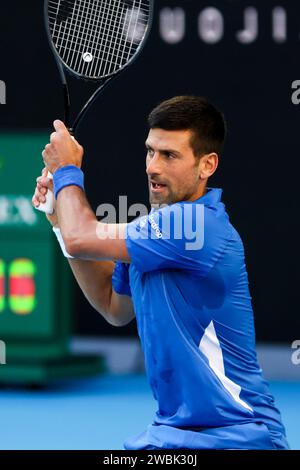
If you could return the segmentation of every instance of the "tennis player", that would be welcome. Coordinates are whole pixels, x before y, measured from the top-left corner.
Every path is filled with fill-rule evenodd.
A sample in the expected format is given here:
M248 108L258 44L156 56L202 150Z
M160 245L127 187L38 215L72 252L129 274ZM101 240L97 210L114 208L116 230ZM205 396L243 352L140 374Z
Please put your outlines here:
M254 322L242 241L230 222L221 198L222 189L210 188L206 184L217 168L225 137L226 129L223 115L205 99L191 96L180 96L163 102L150 113L148 120L150 129L146 141L147 154L146 166L152 210L149 215L141 217L131 223L109 225L98 222L88 203L84 190L81 166L84 148L72 140L62 121L54 121L55 130L42 154L46 167L53 175L56 208L55 215L49 217L66 256L72 256L69 261L74 274L83 292L93 306L114 326L125 325L135 317L145 357L146 371L158 408L154 419L145 432L126 441L125 449L289 449L280 415L256 359ZM36 206L45 200L45 194L53 184L44 174L38 180L32 203Z

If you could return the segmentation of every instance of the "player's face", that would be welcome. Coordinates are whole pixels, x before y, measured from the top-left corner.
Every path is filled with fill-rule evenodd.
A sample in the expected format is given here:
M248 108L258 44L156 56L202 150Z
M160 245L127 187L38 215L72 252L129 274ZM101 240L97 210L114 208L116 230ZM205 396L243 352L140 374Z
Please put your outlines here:
M146 170L148 177L150 201L151 204L169 204L181 201L192 201L202 196L203 188L200 183L199 168L199 161L195 159L193 151L190 145L190 141L192 135L190 130L170 131L156 128L150 130L146 142L147 153L146 164Z

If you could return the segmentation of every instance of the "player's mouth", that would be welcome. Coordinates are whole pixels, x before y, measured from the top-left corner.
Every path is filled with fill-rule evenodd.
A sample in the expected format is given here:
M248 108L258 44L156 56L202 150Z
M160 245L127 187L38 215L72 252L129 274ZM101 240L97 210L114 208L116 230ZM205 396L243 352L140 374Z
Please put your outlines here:
M156 193L161 192L167 187L166 185L161 183L157 183L153 181L150 181L150 187L152 192Z

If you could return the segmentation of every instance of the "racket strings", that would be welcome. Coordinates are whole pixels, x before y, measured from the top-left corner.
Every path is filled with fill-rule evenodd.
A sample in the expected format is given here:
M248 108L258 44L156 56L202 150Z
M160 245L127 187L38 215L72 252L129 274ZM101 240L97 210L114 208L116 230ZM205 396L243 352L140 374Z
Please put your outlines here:
M72 8L74 5L71 1L67 0L62 0L57 17L57 22L59 23L66 20L68 18L72 11Z
M86 28L85 30L84 26L77 25L76 24L77 28L78 35L87 33L86 32ZM53 31L55 26L55 21L51 19L50 21L49 19L49 24L53 27ZM76 23L76 19L71 18L70 21L70 25L75 25ZM107 34L115 30L109 28L106 31ZM56 35L58 38L59 34L55 32L53 33L53 37L54 39ZM143 23L143 24L146 28L147 23L145 20ZM141 43L137 41L133 41L134 44L139 44ZM64 34L65 37L67 33L67 30L65 30L63 34ZM118 32L119 36L121 33L122 32ZM69 29L69 34L71 31L71 29ZM97 28L99 27L97 24ZM121 26L121 21L120 24Z
M111 65L116 65L116 67L118 67L124 64L121 64L118 60L119 56L118 56L117 52L120 48L115 48L116 50L111 51L110 46L109 44L103 44L101 49L95 47L94 43L88 40L85 42L85 46L92 47L93 57L100 60L101 58L100 56L96 55L98 53L102 54L106 52L110 52L111 59L116 59L116 63L112 60L111 61ZM71 53L74 50L66 45L64 47L64 52L68 51L67 62ZM130 54L131 48L131 46L127 46L126 43L123 47L123 48L126 53L126 49ZM135 42L133 44L137 46L140 44ZM60 54L61 52L61 47L59 50Z
M48 0L48 4L52 3L56 6L58 5L60 10L66 10L73 7L76 2L76 0ZM127 6L128 6L132 7L135 1L136 0L120 0L120 2ZM147 0L142 0L141 2L142 8L143 6L147 12L149 8L149 1ZM101 2L101 0L86 0L89 2L93 2L91 3L97 2Z
M96 12L90 11L90 17L92 21L88 22L90 34L86 34L86 29L84 24L77 25L78 39L83 41L83 48L90 48L91 52L95 55L97 52L97 58L100 58L98 53L108 53L110 50L108 39L110 33L113 32L115 39L122 39L117 37L116 30L111 28L110 25L106 29L105 34L102 34L102 42L99 42L100 47L95 46L95 42L93 37L95 37L95 33L100 32L99 25L94 26L97 19ZM110 15L111 19L114 12L117 12L114 10L112 10ZM108 19L109 15L107 15L106 20L106 26L108 23ZM70 49L66 43L65 45L65 49ZM74 25L74 21L72 21L73 18L70 20L72 25ZM61 45L58 50L61 54ZM115 19L119 18L116 14ZM119 36L122 33L118 31ZM125 48L129 47L126 44ZM67 41L68 43L69 38L68 36ZM64 39L66 39L64 35ZM140 43L136 43L137 45ZM81 19L84 20L84 18Z
M90 17L88 21L86 24L87 18L81 18L81 24L84 25L88 24L88 30L89 28L90 30L93 25L90 20L93 19L93 13L95 13L93 10L93 4L91 4L90 3L88 11L87 9L87 14L91 14L91 19ZM105 70L108 63L108 61L106 61L104 71L100 72L105 75L106 71L111 71L111 65L119 66L119 62L112 61L108 70ZM105 46L110 43L108 43L105 37L105 35L103 35L101 45ZM109 19L109 15L107 15L106 18L105 26L109 25L110 26L112 21L108 21ZM84 47L88 45L88 40L86 35L83 42ZM110 20L112 19L113 8L110 13L111 15ZM83 72L83 68L82 66L80 72ZM63 34L63 39L65 39L65 34ZM60 36L60 31L59 29L58 36ZM61 54L61 48L60 46L59 51ZM131 47L132 47L133 42L132 40ZM75 64L75 67L78 65L79 64ZM121 61L121 65L123 65L122 63ZM85 21L85 23L82 22ZM70 48L69 51L70 53Z
M132 58L142 41L148 25L150 10L149 1L143 0L132 0L128 1L120 0L48 0L48 14L50 31L56 50L66 64L75 72L90 78L96 78L108 76L120 69Z
M87 39L85 43L91 47L95 47L95 51L106 51L111 50L109 46L104 44L104 48L102 49L101 49L96 46L94 41L90 39ZM63 38L65 39L65 43L64 48L70 49L67 43L70 42L69 38ZM79 30L78 35L78 36L82 35L82 37L86 37L83 35L85 34L85 30L81 29L83 30ZM130 50L131 44L127 45L126 42L123 46L124 49L127 50L126 49ZM134 46L139 46L140 42L135 41L131 41ZM59 47L59 51L60 53L63 46L62 42ZM122 32L121 29L117 34L118 34L121 39ZM55 24L52 22L50 22L50 25L52 26ZM109 37L108 33L106 37Z

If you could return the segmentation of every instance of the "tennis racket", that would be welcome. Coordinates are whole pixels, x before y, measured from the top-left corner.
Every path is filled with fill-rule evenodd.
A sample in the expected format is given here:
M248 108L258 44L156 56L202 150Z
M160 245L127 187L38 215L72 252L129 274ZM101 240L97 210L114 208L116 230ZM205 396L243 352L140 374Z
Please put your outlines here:
M65 123L71 134L75 133L77 126L86 114L95 100L113 78L133 62L140 53L149 33L153 16L153 8L154 0L44 0L44 13L49 42L57 62L64 93ZM94 81L97 88L80 111L71 126L70 119L71 102L68 84L66 78L65 71L81 79ZM45 203L40 204L36 209L50 214L54 212L54 197L52 192L48 190ZM51 177L50 172L47 177Z

